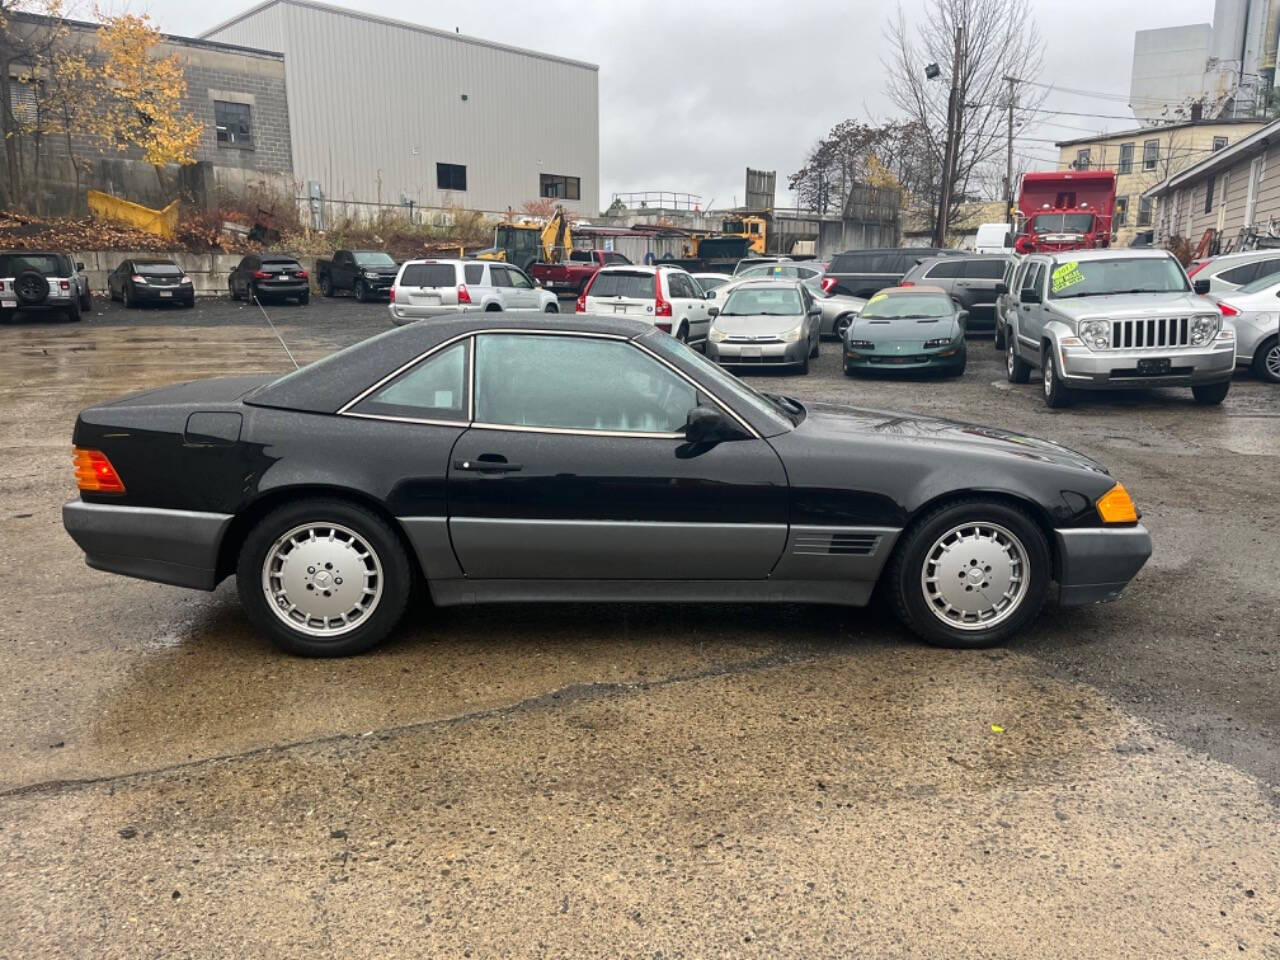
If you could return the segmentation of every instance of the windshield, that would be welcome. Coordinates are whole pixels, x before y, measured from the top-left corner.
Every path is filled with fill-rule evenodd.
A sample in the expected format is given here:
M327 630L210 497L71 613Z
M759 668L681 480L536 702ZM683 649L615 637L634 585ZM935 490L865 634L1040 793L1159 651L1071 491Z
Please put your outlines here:
M0 255L0 276L13 277L24 270L34 270L46 276L65 277L71 274L70 264L66 257L56 254L44 254L32 253L16 254Z
M1180 265L1170 257L1135 258L1055 262L1050 272L1050 298L1065 299L1113 294L1187 292L1190 288Z
M1073 234L1082 234L1087 233L1092 229L1094 218L1092 214L1042 214L1034 217L1031 222L1031 228L1033 232L1039 235L1064 233Z
M798 291L794 288L767 287L765 288L738 288L731 292L725 306L721 312L720 316L743 316L756 315L779 316L795 316L804 313Z
M153 275L170 276L180 275L183 271L177 266L169 262L149 261L137 261L133 264L139 272Z
M758 391L723 368L685 344L669 336L645 336L642 342L656 353L692 365L706 381L714 387L721 398L734 403L739 402L783 429L795 426L803 416L803 407L796 414L795 405Z
M952 302L945 295L925 294L881 294L871 298L861 313L863 319L903 319L948 316L952 313Z
M353 254L356 263L361 266L370 267L394 267L396 264L392 257L383 252L357 252Z
M719 275L696 275L695 278L704 292L716 289L722 286L729 281L730 277Z

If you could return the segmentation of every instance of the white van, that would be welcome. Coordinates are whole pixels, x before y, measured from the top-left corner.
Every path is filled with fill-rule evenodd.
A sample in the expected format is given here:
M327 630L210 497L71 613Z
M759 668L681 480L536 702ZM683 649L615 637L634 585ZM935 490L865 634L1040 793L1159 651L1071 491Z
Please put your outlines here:
M978 254L998 254L1014 252L1014 239L1011 225L1007 223L984 223L979 226L975 237L974 252Z

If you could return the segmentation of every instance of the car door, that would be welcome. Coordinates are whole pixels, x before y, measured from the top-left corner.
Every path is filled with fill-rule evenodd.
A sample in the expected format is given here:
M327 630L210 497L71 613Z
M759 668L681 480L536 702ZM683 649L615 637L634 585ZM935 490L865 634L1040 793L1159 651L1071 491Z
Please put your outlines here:
M504 311L517 309L517 299L508 274L507 266L489 265L488 270L488 280L489 292L496 297Z
M243 258L233 274L233 288L240 296L248 296L249 290L249 278L258 265L258 258L253 255L248 255Z
M694 343L703 342L707 338L710 326L709 307L708 301L703 297L698 295L698 289L692 277L682 271L668 271L665 276L674 312L677 318L684 318L688 326L687 342Z
M512 309L523 311L540 311L540 299L538 295L538 289L534 285L530 277L517 267L508 264L505 271L509 286L506 291L510 300L514 305Z
M696 446L686 443L682 432L689 412L697 404L716 405L695 383L628 339L608 335L492 332L475 336L474 423L453 447L448 480L449 531L458 562L468 578L516 580L751 580L766 579L785 547L788 517L786 478L779 459L767 442L758 437Z
M331 264L331 280L334 286L340 288L348 288L352 286L354 281L354 264L353 255L348 251L337 251Z
M1019 309L1017 317L1017 334L1023 356L1031 362L1039 363L1039 345L1044 326L1043 312L1044 284L1046 265L1044 261L1037 260L1029 263L1019 298ZM1039 292L1040 303L1025 303L1022 298L1029 291Z

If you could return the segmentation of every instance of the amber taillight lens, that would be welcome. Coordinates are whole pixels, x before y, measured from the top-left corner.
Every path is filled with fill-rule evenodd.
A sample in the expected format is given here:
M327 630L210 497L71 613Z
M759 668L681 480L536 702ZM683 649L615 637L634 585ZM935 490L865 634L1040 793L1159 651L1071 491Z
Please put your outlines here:
M100 451L75 447L73 451L73 456L77 486L81 491L104 493L125 493L125 487L115 469L105 454Z

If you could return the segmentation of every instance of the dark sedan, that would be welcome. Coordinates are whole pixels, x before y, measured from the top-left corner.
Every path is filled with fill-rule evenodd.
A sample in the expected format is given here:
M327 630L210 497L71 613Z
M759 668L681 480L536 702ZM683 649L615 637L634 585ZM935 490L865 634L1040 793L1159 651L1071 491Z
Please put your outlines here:
M232 300L246 299L259 301L295 299L301 305L308 304L310 296L310 282L308 273L295 258L289 255L264 253L247 255L229 275L229 291Z
M161 259L126 260L108 275L108 288L110 299L114 301L122 301L126 307L133 307L143 304L158 304L177 303L189 308L194 307L195 296L193 283L181 267L172 261Z
M245 377L190 382L87 408L73 434L80 498L64 506L64 525L95 568L207 591L233 573L249 618L287 651L320 657L367 651L392 632L422 582L436 605L544 601L810 602L862 606L880 582L906 624L929 643L981 647L1012 636L1034 622L1056 579L1062 604L1114 600L1147 559L1152 544L1127 493L1101 465L1058 445L999 430L909 415L818 405L758 392L648 323L595 315L520 320L481 314L416 323L379 335L279 379Z

